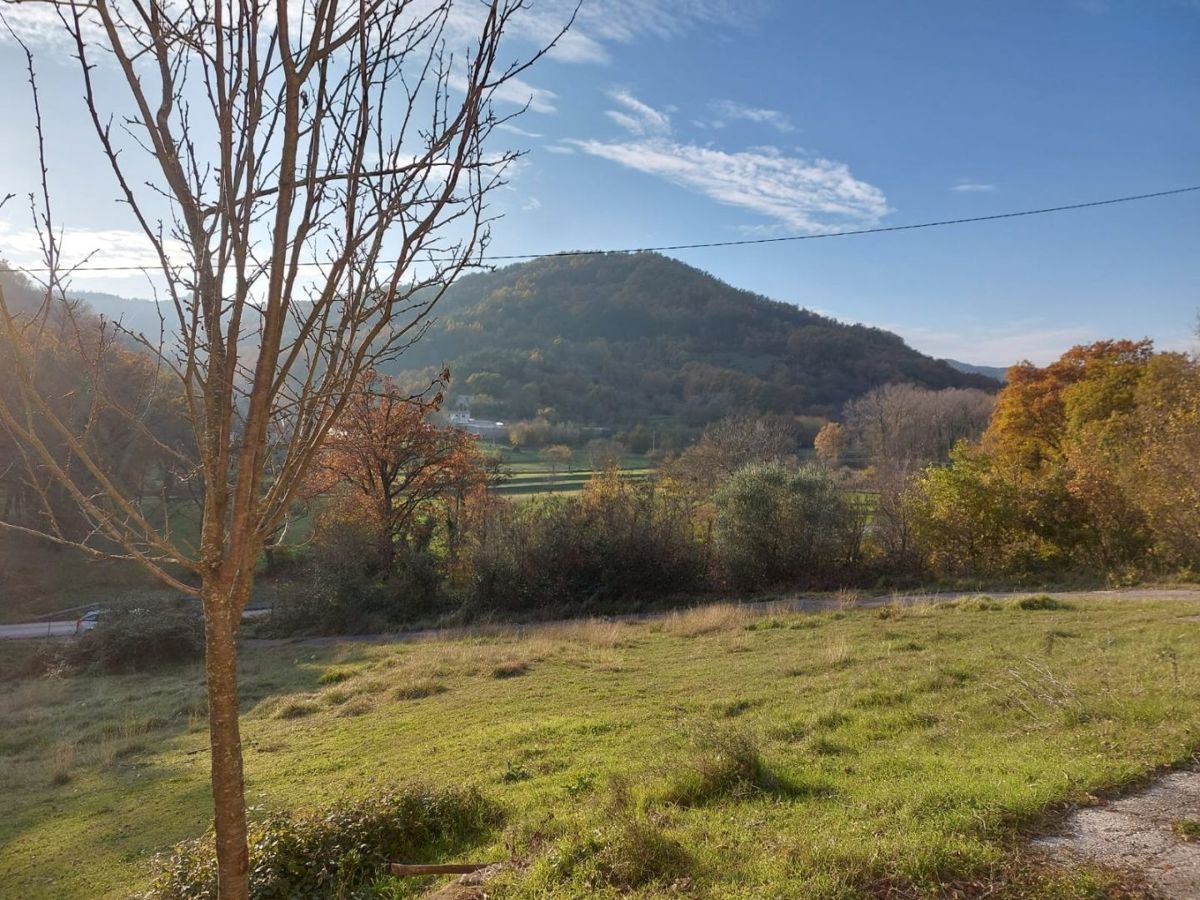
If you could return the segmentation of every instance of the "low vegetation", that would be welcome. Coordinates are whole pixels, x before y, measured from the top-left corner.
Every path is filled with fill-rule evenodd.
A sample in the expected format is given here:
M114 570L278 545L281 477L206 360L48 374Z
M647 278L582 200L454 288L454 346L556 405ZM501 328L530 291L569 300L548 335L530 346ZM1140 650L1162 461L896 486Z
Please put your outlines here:
M948 889L1010 897L1090 898L1104 895L1121 876L1100 870L1048 870L1021 852L1023 835L1045 826L1063 806L1192 758L1200 731L1200 602L1123 599L967 599L952 603L832 603L822 614L718 604L639 623L585 621L544 628L486 628L464 636L416 642L247 647L243 663L243 721L258 878L313 896L414 896L431 882L386 878L382 861L512 861L494 883L496 896L517 898L669 895L824 898L933 895ZM0 685L0 783L8 811L0 826L0 882L17 897L121 896L156 885L160 896L202 896L211 863L204 834L209 818L203 673L195 664L153 673L38 677ZM331 865L314 883L310 862L317 857Z
M289 900L296 897L335 898L357 895L377 884L391 859L422 861L462 849L488 832L499 820L499 809L474 789L433 789L417 785L381 787L358 801L340 802L306 815L272 814L256 823L250 834L250 891L257 900ZM211 834L182 844L156 863L162 870L146 896L151 900L189 900L216 896L217 866Z

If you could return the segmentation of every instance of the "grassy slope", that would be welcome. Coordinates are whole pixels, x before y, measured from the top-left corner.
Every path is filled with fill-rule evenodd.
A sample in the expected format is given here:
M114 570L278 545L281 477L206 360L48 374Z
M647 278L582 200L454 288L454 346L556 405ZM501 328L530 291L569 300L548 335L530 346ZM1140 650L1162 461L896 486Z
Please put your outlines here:
M418 777L435 782L477 783L508 808L509 838L544 861L502 895L592 896L583 876L548 867L544 842L566 841L602 822L608 776L626 774L657 830L686 847L691 884L701 896L848 897L886 881L924 885L987 873L1019 832L1056 806L1188 757L1200 744L1200 630L1194 601L1088 600L1066 610L935 608L753 618L722 608L640 625L591 624L449 642L255 649L245 652L245 727L250 802L256 809L300 807L370 790L374 782ZM44 680L0 687L0 785L7 811L0 819L0 896L119 896L148 879L149 854L203 830L209 812L201 672L192 670L169 675ZM688 733L713 725L755 737L767 767L789 788L682 808L658 800L691 766ZM501 835L479 858L509 855ZM1077 885L1059 896L1086 896Z

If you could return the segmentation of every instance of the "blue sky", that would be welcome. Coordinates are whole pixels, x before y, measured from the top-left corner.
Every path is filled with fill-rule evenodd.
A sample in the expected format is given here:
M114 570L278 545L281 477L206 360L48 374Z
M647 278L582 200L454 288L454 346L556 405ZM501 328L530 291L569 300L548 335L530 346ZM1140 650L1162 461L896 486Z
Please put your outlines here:
M528 153L495 203L503 215L491 251L502 254L684 243L910 223L1086 201L1200 184L1200 6L1195 0L1080 0L879 2L776 0L586 0L577 27L551 57L529 73L516 95L532 98L531 109L503 138ZM954 228L674 254L732 283L834 316L895 329L920 350L986 364L1049 360L1074 343L1112 336L1153 337L1162 347L1189 348L1200 299L1200 199L1200 193L1134 204ZM38 64L52 116L52 163L61 219L113 259L123 258L123 224L83 120L75 74L43 42ZM29 191L35 174L25 101L16 94L1 126L0 193ZM0 255L30 253L27 214L12 205L0 213ZM521 26L530 41L566 14L565 0L542 0ZM0 80L21 84L20 59L11 43L0 43ZM135 278L78 279L79 286L138 294Z

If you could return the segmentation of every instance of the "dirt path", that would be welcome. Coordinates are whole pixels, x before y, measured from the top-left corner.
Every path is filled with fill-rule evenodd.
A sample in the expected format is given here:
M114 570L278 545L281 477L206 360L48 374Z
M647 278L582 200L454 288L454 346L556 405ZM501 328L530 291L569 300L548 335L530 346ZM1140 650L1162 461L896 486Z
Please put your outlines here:
M1200 770L1168 773L1140 791L1096 807L1080 809L1069 816L1058 833L1034 840L1033 846L1065 862L1086 861L1128 871L1169 900L1197 900L1200 896L1200 835L1184 836L1189 827L1180 823L1192 822L1191 828L1200 827Z

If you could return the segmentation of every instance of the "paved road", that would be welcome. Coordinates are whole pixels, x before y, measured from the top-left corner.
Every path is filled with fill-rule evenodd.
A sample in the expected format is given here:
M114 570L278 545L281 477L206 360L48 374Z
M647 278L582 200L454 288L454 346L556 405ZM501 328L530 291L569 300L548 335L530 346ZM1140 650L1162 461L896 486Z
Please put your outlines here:
M34 639L57 638L74 636L76 632L76 619L65 621L58 621L5 625L0 625L0 639Z
M76 619L68 620L0 625L0 639L27 639L67 638L76 636ZM271 610L262 608L252 608L244 611L243 620L267 616Z

